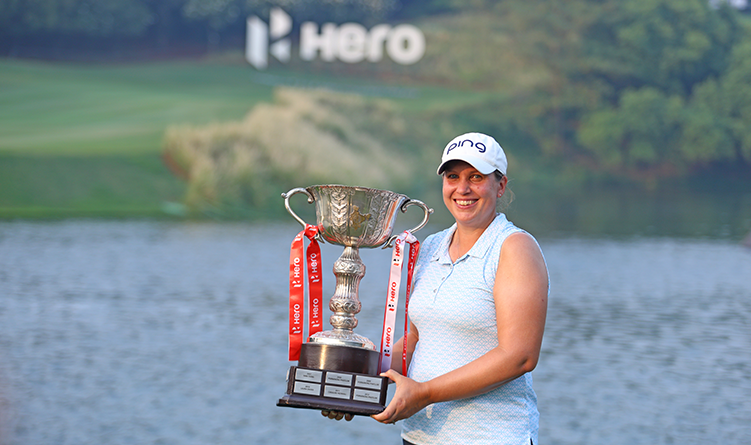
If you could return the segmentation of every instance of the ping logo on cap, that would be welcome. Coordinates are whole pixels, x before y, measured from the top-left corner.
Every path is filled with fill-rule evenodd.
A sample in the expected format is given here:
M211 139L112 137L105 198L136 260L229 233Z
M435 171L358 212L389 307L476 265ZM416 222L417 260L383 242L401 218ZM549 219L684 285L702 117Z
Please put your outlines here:
M446 150L446 154L450 153L454 149L458 147L463 147L468 142L470 147L475 147L479 153L484 153L487 149L485 145L481 142L476 142L476 143L469 139L467 139L460 142L454 142L449 145Z
M451 140L445 147L443 151L441 162L436 173L441 175L445 167L448 162L457 160L466 162L474 167L483 174L489 174L496 170L505 176L508 163L505 154L502 148L494 138L482 133L473 132L460 135Z

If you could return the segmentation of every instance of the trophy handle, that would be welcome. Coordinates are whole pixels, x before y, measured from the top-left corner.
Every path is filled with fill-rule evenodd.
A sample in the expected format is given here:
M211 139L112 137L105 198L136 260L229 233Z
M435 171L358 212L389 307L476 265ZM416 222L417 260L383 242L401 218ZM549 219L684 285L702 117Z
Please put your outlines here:
M400 207L401 212L404 214L409 206L416 205L423 209L424 213L423 219L419 225L412 229L406 230L411 234L423 228L427 224L430 214L432 214L434 210L429 208L422 201L410 199L403 203ZM383 247L384 249L392 247L393 242L399 235L392 235Z
M308 197L307 201L311 204L315 202L315 198L307 189L303 188L294 188L287 192L280 195L285 199L285 207L288 212L292 215L295 220L301 224L303 228L306 228L307 226L306 222L295 213L291 208L289 201L292 196L299 193L303 193ZM315 237L318 241L323 242L323 240L318 232Z

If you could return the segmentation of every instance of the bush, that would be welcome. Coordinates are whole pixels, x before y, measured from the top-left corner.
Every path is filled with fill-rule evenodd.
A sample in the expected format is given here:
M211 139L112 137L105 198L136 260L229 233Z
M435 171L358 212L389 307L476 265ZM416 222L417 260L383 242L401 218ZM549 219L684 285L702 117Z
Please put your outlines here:
M292 188L331 183L403 190L416 178L410 174L419 156L416 152L403 150L393 144L393 139L400 137L410 138L417 134L393 105L380 101L323 90L304 90L281 88L275 91L274 103L257 105L242 121L200 126L174 126L167 130L164 142L164 154L171 164L184 173L189 185L185 201L189 208L197 212L209 212L217 209L258 210L267 208L271 201L279 199L280 193Z

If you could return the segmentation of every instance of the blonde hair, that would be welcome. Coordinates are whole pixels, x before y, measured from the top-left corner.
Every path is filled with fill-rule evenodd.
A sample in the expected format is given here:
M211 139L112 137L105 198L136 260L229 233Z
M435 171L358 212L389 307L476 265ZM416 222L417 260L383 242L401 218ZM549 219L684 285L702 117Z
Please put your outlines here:
M514 193L510 189L507 182L506 188L502 196L498 197L496 203L496 211L501 213L507 211L515 197ZM496 180L500 182L504 176L500 171L497 170L493 172L496 178Z

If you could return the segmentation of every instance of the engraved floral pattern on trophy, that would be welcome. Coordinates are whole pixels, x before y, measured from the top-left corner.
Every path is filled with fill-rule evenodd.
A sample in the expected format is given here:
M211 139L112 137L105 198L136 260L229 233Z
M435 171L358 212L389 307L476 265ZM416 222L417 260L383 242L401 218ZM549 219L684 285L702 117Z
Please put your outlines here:
M348 233L349 202L351 195L351 191L336 187L332 187L328 196L331 219L331 224L328 226L339 242L346 240Z
M355 315L360 312L362 306L358 296L359 284L365 273L366 268L359 255L359 247L378 247L387 242L392 232L398 209L404 210L403 205L417 204L426 211L422 224L410 231L417 231L424 226L432 210L419 201L412 201L406 196L390 191L338 185L320 185L301 189L294 189L283 195L287 209L298 222L305 226L304 222L289 208L289 197L296 193L303 193L309 196L308 202L316 204L316 212L319 239L328 242L345 246L344 251L334 264L334 273L336 277L335 294L330 298L329 307L332 312L329 320L334 330L318 332L309 338L310 342L349 346L375 350L375 345L367 338L353 332L358 323Z
M384 226L388 227L390 225L385 221L387 217L392 216L386 211L378 211L388 207L388 204L390 200L389 194L382 191L373 195L371 208L376 210L375 217L371 218L367 221L368 225L367 229L364 233L371 233L376 234L376 238L380 239L384 236L383 231ZM391 234L391 227L389 227L388 233L384 235L387 237Z

